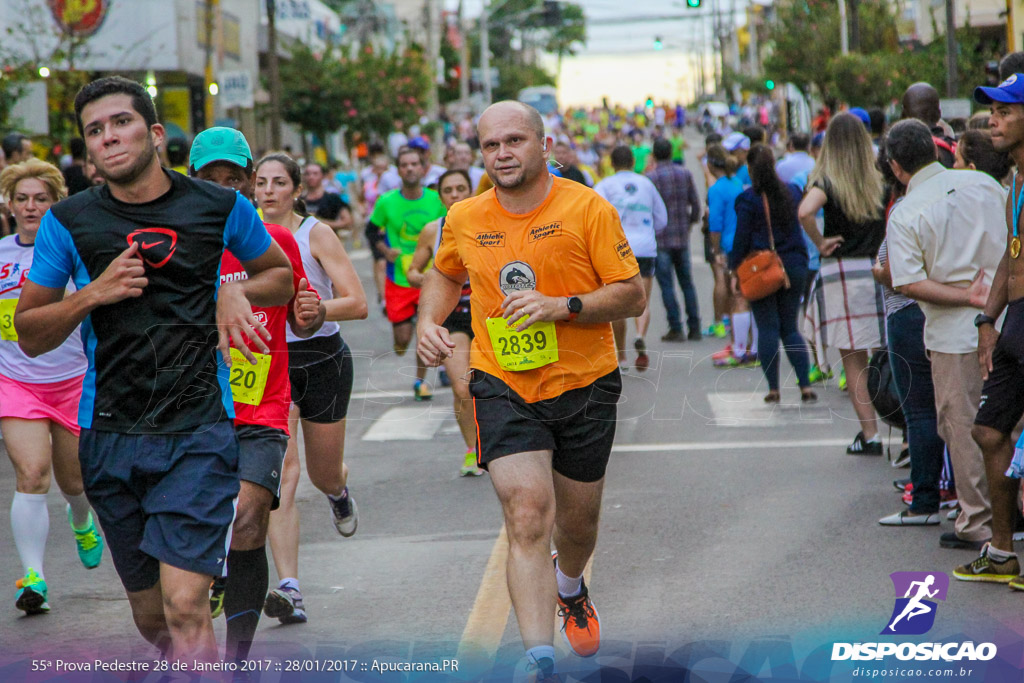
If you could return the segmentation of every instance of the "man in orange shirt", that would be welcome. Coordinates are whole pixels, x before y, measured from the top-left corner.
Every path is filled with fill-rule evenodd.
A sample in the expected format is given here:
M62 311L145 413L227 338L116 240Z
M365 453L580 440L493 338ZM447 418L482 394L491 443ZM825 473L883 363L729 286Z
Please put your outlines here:
M425 363L438 365L455 347L442 323L456 304L467 273L471 283L474 339L471 351L471 392L477 425L478 465L488 469L503 510L509 542L508 584L529 664L538 681L555 680L552 612L558 607L568 645L581 657L596 654L600 641L600 623L582 576L596 541L603 482L615 432L616 407L621 387L610 321L638 315L645 309L644 287L615 208L583 185L552 176L546 167L550 144L538 111L522 103L506 101L490 106L481 117L478 130L486 171L495 188L451 207L432 270L428 272L421 292L418 352ZM550 560L552 537L557 552L554 572Z

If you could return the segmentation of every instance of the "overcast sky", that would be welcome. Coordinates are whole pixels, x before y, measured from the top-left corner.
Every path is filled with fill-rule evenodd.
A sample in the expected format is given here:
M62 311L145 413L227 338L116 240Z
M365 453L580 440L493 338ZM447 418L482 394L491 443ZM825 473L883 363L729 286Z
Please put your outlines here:
M687 8L684 0L577 0L583 7L588 20L587 43L578 56L564 59L559 83L561 104L598 104L604 95L613 103L633 104L652 95L656 101L690 101L694 96L697 77L696 57L704 35L705 44L710 43L713 8L728 15L735 7L736 23L743 23L748 0L704 0L700 9ZM477 16L482 8L482 0L464 0L467 14ZM446 9L457 9L459 0L445 0ZM654 40L660 36L663 48L655 51ZM490 7L498 6L503 0L490 0ZM556 62L552 59L546 64L554 71ZM650 21L639 21L643 17L660 17ZM686 17L682 19L668 19L667 16Z

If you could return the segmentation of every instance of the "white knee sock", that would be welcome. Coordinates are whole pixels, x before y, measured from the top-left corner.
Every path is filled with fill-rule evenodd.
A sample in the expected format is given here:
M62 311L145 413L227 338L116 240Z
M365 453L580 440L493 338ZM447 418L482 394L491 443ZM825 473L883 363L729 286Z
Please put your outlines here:
M31 566L44 580L43 561L49 528L49 520L45 494L31 494L15 492L11 507L11 525L16 546L26 574Z
M89 521L90 505L86 496L84 493L74 496L68 494L61 492L67 502L72 512L72 523L75 530L81 531L87 528Z
M747 312L734 313L732 317L733 341L733 355L738 358L746 355L747 351L748 334L751 326L751 314Z

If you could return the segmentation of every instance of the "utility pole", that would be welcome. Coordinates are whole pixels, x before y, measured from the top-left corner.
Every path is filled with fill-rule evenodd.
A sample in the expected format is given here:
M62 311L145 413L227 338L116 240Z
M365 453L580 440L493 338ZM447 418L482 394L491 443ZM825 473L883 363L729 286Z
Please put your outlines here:
M459 3L458 14L461 38L460 55L460 101L463 107L468 111L469 107L470 87L470 61L468 21L466 19L462 0Z
M951 98L955 97L958 89L957 56L957 45L955 21L955 0L946 0L946 63L948 76L947 77L947 97Z
M850 49L856 52L860 52L860 41L859 8L860 0L847 0L849 4L849 41Z
M279 65L277 46L276 19L276 0L266 0L266 7L268 19L268 59L270 95L270 149L277 150L281 148L281 99Z
M838 0L840 23L840 29L841 33L840 37L841 45L841 54L845 55L849 54L849 37L848 30L847 7L846 0Z
M755 77L760 74L760 70L758 40L758 30L760 22L760 14L757 5L752 5L747 9L748 21L749 41L748 48L749 68L750 76Z
M440 53L441 32L439 0L427 0L426 5L428 32L428 50L431 78L431 84L428 91L427 108L427 115L432 120L437 120L439 112L438 85L444 81L444 73Z
M215 114L214 89L212 86L215 82L213 65L214 43L214 31L219 5L219 0L208 0L205 4L205 18L204 25L206 45L205 52L204 84L206 89L204 96L204 119L203 128L214 126Z
M488 26L489 14L488 0L484 0L480 22L481 38L480 36L481 52L481 63L482 79L484 91L484 102L485 106L489 106L492 102L492 86L490 70L489 30Z

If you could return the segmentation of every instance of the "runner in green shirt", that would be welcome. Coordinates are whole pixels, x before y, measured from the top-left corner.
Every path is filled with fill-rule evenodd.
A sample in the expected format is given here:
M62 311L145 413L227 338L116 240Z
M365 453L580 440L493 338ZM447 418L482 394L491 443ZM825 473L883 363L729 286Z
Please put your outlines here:
M415 251L419 235L425 225L446 214L446 210L437 192L421 186L424 170L419 151L409 148L402 148L397 159L398 172L402 180L402 187L383 194L378 198L371 216L368 233L378 235L371 246L387 259L385 291L385 308L387 316L393 327L394 349L398 355L403 355L411 342L414 330L413 321L417 310L420 290L410 286L406 271ZM414 385L414 395L417 400L428 400L433 397L430 387L424 382L426 367L417 356L417 379Z

